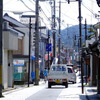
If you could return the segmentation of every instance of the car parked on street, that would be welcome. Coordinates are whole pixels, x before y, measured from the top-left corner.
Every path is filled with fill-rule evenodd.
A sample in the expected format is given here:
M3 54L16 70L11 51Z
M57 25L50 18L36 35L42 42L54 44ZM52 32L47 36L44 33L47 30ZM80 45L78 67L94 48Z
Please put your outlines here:
M64 85L67 89L68 85L68 70L65 64L54 64L52 65L51 65L48 75L48 88L51 88L52 85Z
M73 71L73 67L69 66L67 66L68 72L68 78L69 82L72 82L73 84L76 83L76 74L74 70Z

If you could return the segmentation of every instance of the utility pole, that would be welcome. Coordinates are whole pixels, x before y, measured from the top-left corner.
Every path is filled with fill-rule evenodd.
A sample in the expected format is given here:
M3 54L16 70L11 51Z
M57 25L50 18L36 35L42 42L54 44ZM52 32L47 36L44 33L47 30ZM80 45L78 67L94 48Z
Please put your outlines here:
M48 73L49 71L49 67L50 69L49 64L49 39L50 35L49 34L49 29L48 31Z
M85 40L87 40L87 22L85 18Z
M29 57L28 70L28 86L29 88L30 76L30 69L31 57L31 24L32 26L31 22L31 18L34 18L36 16L32 15L23 15L20 17L25 18L29 18Z
M82 48L82 44L81 39L82 36L81 35L82 31L81 33L81 19L82 21L81 12L81 4L82 0L66 0L68 1L69 4L70 2L71 1L78 1L79 9L79 27L80 39L80 48ZM82 83L81 81L82 87L82 93L84 93L83 86L83 65L82 64L83 60L81 55L80 59L81 57L80 62L81 60L81 79Z
M56 45L56 37L55 33L56 35L55 28L56 24L55 26L56 22L55 24L55 0L54 1L54 6L52 7L54 7L53 11L54 9L53 13L54 12L52 16L53 22L53 59L55 59L55 53L56 47L55 49Z
M29 19L29 60L28 73L28 86L29 88L30 76L30 61L31 55L30 57L31 47L31 16Z
M59 47L58 53L59 52L58 64L60 64L60 45L61 39L60 41L61 37L61 25L60 27L61 21L61 1L59 1L59 43L58 41L59 45L58 43Z
M35 44L35 85L38 85L39 83L39 66L38 62L39 58L39 19L38 21L39 13L39 6L38 8L39 4L39 0L36 0L36 14L35 27L35 37L36 35Z
M85 18L85 44L86 46L87 34L87 23ZM86 86L87 84L87 55L86 57Z
M0 97L2 97L2 28L3 16L3 0L0 0Z
M81 37L82 37L81 32L82 34L81 29L81 19L82 21L81 12L81 2L83 1L79 0L78 0L79 8L79 27L80 39L80 48L82 48ZM82 64L83 60L81 55L81 81L82 89L82 93L84 93L83 86L83 65Z

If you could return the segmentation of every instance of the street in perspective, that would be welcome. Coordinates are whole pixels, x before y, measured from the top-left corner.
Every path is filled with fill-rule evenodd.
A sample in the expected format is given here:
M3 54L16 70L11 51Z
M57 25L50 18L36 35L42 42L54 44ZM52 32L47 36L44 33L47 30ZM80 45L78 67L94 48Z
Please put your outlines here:
M100 0L0 0L0 100L100 100Z
M77 76L77 82L74 84L71 82L68 83L68 88L63 87L65 86L59 85L59 86L57 85L53 86L50 88L49 89L46 81L46 84L44 80L42 80L40 81L40 85L38 86L30 86L30 88L24 87L19 87L13 90L7 91L2 93L4 94L2 95L6 96L0 99L3 100L42 100L40 99L49 100L99 100L100 98L96 97L95 98L92 96L90 95L93 93L91 89L89 88L90 89L86 91L86 89L84 90L85 92L83 95L81 92L81 79L78 71ZM89 97L87 97L87 92L88 94ZM89 90L90 92L90 93L88 92Z

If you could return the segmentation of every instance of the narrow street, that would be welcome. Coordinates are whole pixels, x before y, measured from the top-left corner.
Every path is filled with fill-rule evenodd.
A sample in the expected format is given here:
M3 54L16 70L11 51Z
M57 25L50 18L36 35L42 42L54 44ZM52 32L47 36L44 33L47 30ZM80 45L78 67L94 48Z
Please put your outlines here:
M69 84L68 88L66 88L63 86L58 85L60 86L53 86L50 88L48 88L48 84L47 83L45 84L44 82L38 86L34 86L27 88L22 89L20 90L16 90L12 92L10 91L6 93L4 93L2 94L6 97L0 99L3 100L87 100L86 97L87 96L81 93L81 87L80 78L78 75L77 79L77 83L75 84L69 83Z
M27 100L42 100L40 99L47 100L87 100L86 97L86 95L82 95L81 92L81 85L79 77L77 79L77 83L75 84L69 83L69 84L68 88L65 88L65 86L60 86L62 85L58 86L53 86L50 88L47 87L47 83L45 87L46 88L44 88L35 94L34 94L26 99Z

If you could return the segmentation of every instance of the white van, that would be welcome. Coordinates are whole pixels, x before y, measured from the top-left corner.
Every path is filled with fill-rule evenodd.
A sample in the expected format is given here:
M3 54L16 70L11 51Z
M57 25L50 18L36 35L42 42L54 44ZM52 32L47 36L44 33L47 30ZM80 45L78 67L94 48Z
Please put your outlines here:
M69 82L72 82L73 84L76 83L76 75L75 71L74 71L72 66L67 66L68 72L68 78Z
M68 70L65 64L54 64L52 65L51 65L48 75L48 88L51 88L52 85L64 85L67 89L68 85Z

